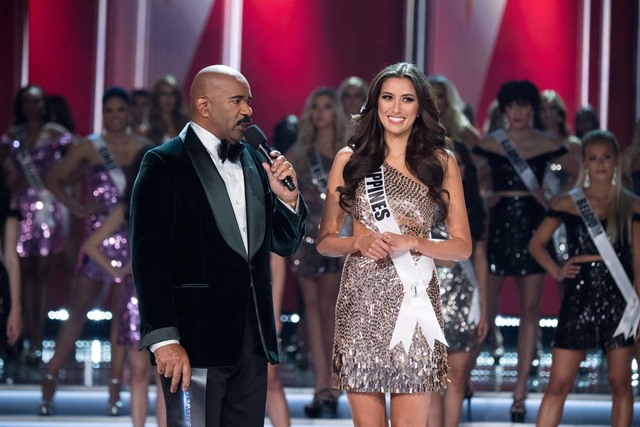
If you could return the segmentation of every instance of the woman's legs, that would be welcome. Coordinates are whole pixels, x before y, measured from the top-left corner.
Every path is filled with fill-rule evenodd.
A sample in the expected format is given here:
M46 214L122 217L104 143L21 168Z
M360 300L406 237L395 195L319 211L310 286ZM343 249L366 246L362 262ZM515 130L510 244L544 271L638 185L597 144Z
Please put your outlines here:
M347 397L351 410L354 427L388 427L388 420L386 410L385 394L381 393L369 393L347 392ZM428 407L428 402L424 402L424 406ZM424 427L424 422L420 427ZM425 421L426 424L426 416Z
M430 397L432 393L427 392L425 393L397 394L391 393L391 399L390 409L391 415L391 427L424 427L427 422ZM370 424L362 424L367 426Z
M120 328L121 319L120 312L122 308L122 286L118 284L111 287L112 292L111 305L112 316L110 334L111 357L110 370L109 397L109 402L110 410L112 415L119 415L119 411L121 404L120 397L121 385L123 377L123 372L127 354L127 348L118 344L118 335Z
M326 354L327 366L327 376L328 386L330 386L331 366L335 328L335 311L340 283L340 274L326 274L319 277L319 300L321 321L323 326L321 330L322 334L323 350ZM339 396L340 392L336 391L333 395Z
M459 424L465 392L469 377L469 372L471 365L469 361L471 357L471 352L454 352L448 354L448 377L450 381L444 393L435 392L431 393L427 425L430 427L457 427Z
M91 306L94 302L101 288L101 283L83 276L76 276L73 281L71 292L72 298L69 298L69 317L63 324L56 339L55 352L46 369L47 376L43 384L43 401L50 402L55 391L55 387L51 387L50 381L45 381L50 378L56 378L59 371L75 347L75 342L80 336L86 320L86 314ZM45 384L50 384L46 388Z
M307 340L313 362L315 378L315 391L318 392L330 388L329 356L326 349L326 345L324 337L327 334L322 331L326 326L322 318L320 302L323 291L318 281L309 278L299 277L298 280L302 293L304 304L304 308L305 324L307 328Z
M268 365L268 372L267 407L269 416L271 423L274 427L290 427L290 414L283 388L278 373L277 367L273 365ZM282 302L286 280L286 259L275 254L271 253L271 267L274 308L274 312L278 333L280 333L282 324L280 318Z
M268 369L268 375L267 379L268 383L267 396L267 406L269 418L274 427L290 427L290 414L283 388L278 373L277 366L269 364Z
M538 412L537 425L544 427L557 426L561 420L564 403L568 394L573 387L579 368L580 363L585 357L586 351L582 350L571 350L554 348L552 351L552 363L549 384L546 390Z
M35 363L41 350L44 331L45 319L47 307L47 284L50 278L50 271L51 261L50 257L33 256L29 257L20 258L21 276L23 317L24 321L23 337L29 341L28 356L27 362Z
M633 414L633 391L631 383L631 362L633 355L633 346L612 349L608 349L606 355L607 359L608 373L609 381L612 393L612 404L611 425L614 427L626 427L631 425Z
M150 367L149 354L145 351L129 350L129 359L131 370L131 400L130 404L131 410L131 414L134 427L144 427L145 422L148 411L148 387L150 375Z
M517 381L514 390L514 399L521 399L527 395L527 381L536 348L539 318L540 303L544 280L544 274L534 274L522 277L517 280L520 315L520 323L518 331L517 354L518 352L517 375Z
M155 371L154 378L155 376L156 392L156 405L155 410L157 425L159 427L167 427L167 418L165 402L160 378L159 374Z
M466 386L469 378L469 360L472 355L468 352L455 352L448 355L449 370L448 371L448 377L450 381L444 395L444 423L439 425L446 427L454 427L459 426L462 409L462 404L464 399ZM432 397L437 393L433 393Z

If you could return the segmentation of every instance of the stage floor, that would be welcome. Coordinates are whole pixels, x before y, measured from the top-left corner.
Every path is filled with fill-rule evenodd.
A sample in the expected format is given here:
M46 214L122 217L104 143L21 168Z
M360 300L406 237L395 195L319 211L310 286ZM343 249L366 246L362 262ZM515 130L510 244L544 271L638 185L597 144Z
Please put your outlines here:
M39 387L43 370L42 366L31 366L0 359L0 427L25 427L32 426L57 427L129 425L129 392L125 385L122 395L124 405L123 416L109 417L107 410L107 385L109 381L110 355L109 343L102 340L83 340L77 342L75 355L60 373L59 385L55 400L55 417L36 416L41 396ZM462 426L491 426L510 425L509 412L515 380L516 355L514 349L514 336L516 328L502 328L507 352L497 361L486 351L482 352L472 373L473 397L463 402ZM599 426L610 425L611 402L607 377L606 361L600 352L589 352L581 366L578 379L566 404L562 425ZM311 420L305 417L303 407L312 400L313 374L311 363L307 358L302 340L290 335L283 346L284 360L279 369L291 412L293 426L324 426L351 425L349 408L345 395L340 398L337 419ZM544 389L547 385L551 363L549 328L542 339L543 346L538 363L529 376L526 422L533 426ZM45 341L43 360L48 361L53 353L54 341ZM634 425L640 426L640 398L634 406ZM637 395L639 390L637 367L634 363L633 384ZM155 397L155 388L152 381L150 392L152 405ZM154 418L150 416L146 426L155 426ZM125 370L125 384L129 375ZM154 414L153 404L149 414Z

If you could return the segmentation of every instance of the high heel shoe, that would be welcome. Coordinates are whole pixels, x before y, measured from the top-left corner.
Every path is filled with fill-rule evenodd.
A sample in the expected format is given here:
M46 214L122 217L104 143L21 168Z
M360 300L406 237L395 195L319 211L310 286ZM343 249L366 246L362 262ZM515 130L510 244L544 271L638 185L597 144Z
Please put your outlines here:
M337 406L339 397L334 395L330 389L326 388L315 393L312 402L304 407L305 414L310 418L318 418L322 417L335 418L337 417Z
M512 423L524 423L526 412L526 408L525 403L526 399L526 395L520 398L516 398L515 395L510 410L511 419Z
M490 344L490 353L494 360L494 365L499 365L500 360L505 353L504 344L504 340L501 331L499 327L495 326L495 327L491 329Z
M52 415L53 411L53 406L52 401L56 390L57 382L56 376L52 374L46 374L43 380L42 385L42 399L39 410L39 414L43 416L47 416Z
M109 396L110 394L109 403L109 412L111 416L119 416L121 413L123 405L122 401L120 399L120 380L116 378L112 378L110 381L109 390Z

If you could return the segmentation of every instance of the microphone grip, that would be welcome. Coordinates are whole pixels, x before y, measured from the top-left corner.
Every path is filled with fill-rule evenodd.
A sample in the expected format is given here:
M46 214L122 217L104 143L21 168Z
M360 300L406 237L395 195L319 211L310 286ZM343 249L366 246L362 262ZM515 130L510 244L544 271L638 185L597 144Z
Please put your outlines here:
M273 159L270 155L270 152L268 148L263 145L265 144L259 144L258 148L266 158L268 163L271 165L273 164ZM287 177L281 181L289 191L294 191L296 188L291 178L292 177L287 176Z

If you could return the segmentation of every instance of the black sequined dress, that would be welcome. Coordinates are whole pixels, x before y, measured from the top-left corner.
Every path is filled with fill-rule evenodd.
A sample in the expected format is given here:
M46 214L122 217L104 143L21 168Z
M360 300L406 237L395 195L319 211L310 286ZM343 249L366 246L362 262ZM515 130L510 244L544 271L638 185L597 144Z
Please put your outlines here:
M341 270L341 264L342 258L334 257L328 257L320 255L316 249L317 238L324 204L324 200L319 190L314 181L309 167L299 167L295 166L300 162L295 162L296 156L294 155L289 159L293 162L297 172L299 190L304 194L305 201L309 209L309 214L307 218L305 229L305 234L297 252L291 258L290 268L292 272L302 277L316 277L323 274L338 274ZM320 156L323 168L326 171L331 170L332 160L323 156Z
M558 348L576 350L584 350L598 348L603 350L633 345L634 337L627 339L622 335L613 336L626 306L624 299L603 261L580 263L580 273L573 279L564 279L564 291L553 347ZM559 218L566 226L569 258L580 255L598 255L598 252L581 217L570 213L551 210L546 214L551 217ZM633 281L632 249L627 239L623 242L619 241L613 242L613 247L629 278ZM640 215L634 215L633 222L640 221ZM602 225L606 230L606 220L601 220Z
M487 254L490 273L500 276L525 276L533 274L545 273L544 269L530 256L528 249L528 244L536 229L545 216L545 209L531 196L516 196L512 197L501 197L498 203L489 210L489 228L487 246ZM484 150L477 146L472 150L476 154L485 157L490 165L492 182L494 192L516 191L520 192L529 191L506 157L502 155ZM538 182L542 182L543 177L552 159L563 155L568 151L563 147L555 151L544 153L526 160L535 174Z

